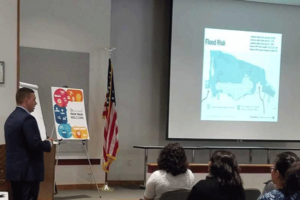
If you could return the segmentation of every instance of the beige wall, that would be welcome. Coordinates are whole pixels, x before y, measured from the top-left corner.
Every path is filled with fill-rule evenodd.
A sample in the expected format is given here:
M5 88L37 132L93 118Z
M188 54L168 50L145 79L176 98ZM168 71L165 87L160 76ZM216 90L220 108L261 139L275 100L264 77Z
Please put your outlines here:
M81 52L86 52L90 54L89 91L89 110L88 123L90 135L90 139L87 146L90 158L101 158L102 148L102 140L103 126L102 111L105 98L108 61L108 53L103 49L110 46L110 32L111 0L74 0L70 1L60 0L21 0L21 28L20 45L23 47L33 47L47 49ZM56 170L57 185L93 183L88 166L58 166ZM82 159L87 158L82 148L82 152L72 151L72 144L61 144L63 152L59 153L59 159ZM98 183L104 183L105 176L99 165L93 167L95 174ZM62 146L69 145L69 151Z
M5 61L5 84L0 84L0 111L1 109L0 116L0 144L5 144L4 135L4 131L3 127L6 120L8 116L13 110L15 106L15 96L17 85L16 86L17 80L17 0L2 0L0 3L0 25L1 29L0 30L0 61Z

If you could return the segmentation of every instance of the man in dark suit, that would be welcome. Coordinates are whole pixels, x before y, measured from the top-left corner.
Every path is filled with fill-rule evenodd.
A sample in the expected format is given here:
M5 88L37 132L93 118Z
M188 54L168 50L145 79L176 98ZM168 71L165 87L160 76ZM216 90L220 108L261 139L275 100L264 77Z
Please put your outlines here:
M6 153L6 179L10 181L13 193L14 200L37 200L39 191L39 183L44 180L44 163L43 152L50 152L53 141L52 137L42 142L38 126L36 119L29 113L33 112L36 105L36 98L33 90L26 88L22 88L17 91L16 98L17 107L10 115L7 119L4 126L5 131Z

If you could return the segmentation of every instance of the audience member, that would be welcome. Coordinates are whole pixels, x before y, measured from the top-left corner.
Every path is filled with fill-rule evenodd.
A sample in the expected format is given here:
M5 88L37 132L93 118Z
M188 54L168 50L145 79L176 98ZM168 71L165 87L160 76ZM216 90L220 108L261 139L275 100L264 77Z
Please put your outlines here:
M299 161L299 158L293 153L289 152L285 152L277 155L274 166L271 168L271 172L272 182L276 185L276 189L262 195L259 199L260 200L284 200L286 199L284 193L284 191L288 189L286 186L286 174L287 172L294 162Z
M234 155L234 154L228 151L216 151L211 158L209 165L209 174L206 179L198 182L192 189L188 198L188 200L245 200L245 192L243 186L242 180L240 176L239 171L238 164Z
M266 184L264 188L261 196L264 195L264 194L276 189L276 185L274 184L272 180L270 180L265 183ZM295 157L296 160L300 160L298 156L294 153L292 152L284 152L284 153L289 155Z
M184 149L177 143L173 143L167 145L160 153L158 160L158 166L160 170L155 171L150 177L146 185L146 189L144 194L145 200L158 200L163 193L180 189L185 189L189 190L193 187L194 183L194 176L192 172L188 168L188 164L186 155Z
M300 161L297 161L292 164L292 165L288 170L286 173L285 178L286 178L285 187L283 191L285 196L285 199L294 200L300 200Z

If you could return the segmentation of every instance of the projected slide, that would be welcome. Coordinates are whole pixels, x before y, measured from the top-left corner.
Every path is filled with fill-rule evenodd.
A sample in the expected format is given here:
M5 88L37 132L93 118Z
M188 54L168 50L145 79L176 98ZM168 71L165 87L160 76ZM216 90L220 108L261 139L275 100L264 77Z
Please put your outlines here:
M279 93L280 71L281 45L282 34L267 33L212 29L205 29L204 45L203 74L201 106L201 120L236 121L249 121L272 122L277 122L278 118L278 107Z

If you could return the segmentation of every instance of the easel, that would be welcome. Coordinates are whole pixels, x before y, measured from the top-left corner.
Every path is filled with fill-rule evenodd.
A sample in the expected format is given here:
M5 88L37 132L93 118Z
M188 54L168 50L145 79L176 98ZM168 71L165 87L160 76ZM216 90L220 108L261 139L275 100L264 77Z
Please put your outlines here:
M99 198L101 198L100 192L98 186L95 176L90 160L86 146L86 140L81 140L81 144L82 144L85 150L86 156L89 163L90 168L92 173L95 184L99 195ZM59 154L59 148L60 144L65 143L69 143L69 141L65 141L62 139L56 141L57 147L57 155L55 167L58 166Z
M95 184L99 195L99 198L101 198L100 192L98 186L95 176L90 160L86 146L86 140L75 140L77 141L81 141L81 143L83 146L85 150L86 156L89 163L90 168L92 173ZM57 144L57 155L55 167L59 166L58 165L59 155L59 147L61 143L68 143L72 140L68 140L64 142L63 138L58 140L54 143ZM51 134L51 138L53 138L54 133L56 129L55 130L55 125L54 123L53 129ZM68 86L63 86L64 88L68 88ZM54 185L55 183L55 177L54 179Z

